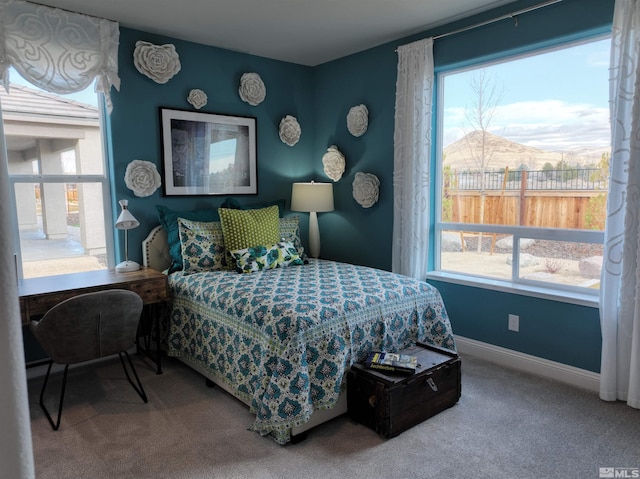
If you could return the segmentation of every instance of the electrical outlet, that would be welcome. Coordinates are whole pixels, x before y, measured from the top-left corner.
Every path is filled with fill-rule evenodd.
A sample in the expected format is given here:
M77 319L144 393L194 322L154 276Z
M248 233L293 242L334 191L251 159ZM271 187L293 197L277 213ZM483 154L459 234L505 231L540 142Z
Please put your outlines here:
M510 331L519 332L519 315L509 314L508 317L508 328Z

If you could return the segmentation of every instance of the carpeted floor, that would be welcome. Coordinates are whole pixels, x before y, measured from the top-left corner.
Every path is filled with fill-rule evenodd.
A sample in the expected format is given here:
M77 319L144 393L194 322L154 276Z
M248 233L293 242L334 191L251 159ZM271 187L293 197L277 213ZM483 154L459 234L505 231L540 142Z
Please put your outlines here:
M600 467L640 468L640 412L621 403L604 403L593 393L501 367L472 357L462 356L462 398L457 405L392 439L384 440L369 429L343 416L312 430L302 443L284 446L248 430L253 418L244 405L219 389L208 389L199 375L175 360L165 360L164 374L156 375L151 364L134 359L150 401L145 405L126 382L118 359L71 369L60 429L54 433L37 404L42 377L29 378L30 407L37 479L90 478L167 478L176 479L215 478L304 478L317 479L346 478L536 478L600 478ZM52 392L59 383L60 373L51 383Z

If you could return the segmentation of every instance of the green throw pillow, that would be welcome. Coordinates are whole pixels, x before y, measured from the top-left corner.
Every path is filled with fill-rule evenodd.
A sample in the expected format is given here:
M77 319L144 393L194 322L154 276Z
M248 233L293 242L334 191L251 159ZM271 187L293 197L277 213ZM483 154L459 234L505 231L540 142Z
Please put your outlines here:
M218 208L224 238L225 246L228 251L238 250L261 245L272 245L276 243L280 240L279 215L279 210L278 206L272 206L267 208L246 210L238 210L222 208Z
M303 265L304 263L297 253L297 250L291 242L280 242L270 247L259 246L237 250L232 250L231 253L236 262L236 270L240 273L250 273L270 269L280 268L292 265Z
M193 221L182 218L178 218L179 231L181 246L181 251L184 273L189 274L198 272L215 271L227 269L226 265L224 241L220 222L201 222Z

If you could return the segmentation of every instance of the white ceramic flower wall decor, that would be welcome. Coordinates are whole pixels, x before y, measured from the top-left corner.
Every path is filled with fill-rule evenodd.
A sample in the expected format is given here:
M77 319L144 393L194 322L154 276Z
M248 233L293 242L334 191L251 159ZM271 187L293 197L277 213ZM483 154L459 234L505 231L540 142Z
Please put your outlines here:
M203 90L199 89L192 89L189 94L187 100L195 109L200 109L207 104L208 99L206 94Z
M142 160L132 160L127 166L125 173L125 183L128 188L133 191L137 197L146 197L152 195L161 185L161 178L154 163Z
M166 83L181 70L181 66L179 56L173 44L157 45L143 41L137 41L133 54L135 66L139 72L160 84Z
M347 127L349 131L353 136L358 137L364 134L368 127L368 111L367 107L363 104L352 107L349 111L347 118Z
M290 115L286 115L281 121L279 127L279 136L282 142L283 142L289 146L293 146L299 141L301 134L301 128L296 118Z
M260 76L256 73L244 73L240 79L239 94L240 98L251 105L256 106L264 100L266 95L266 88Z
M374 175L369 173L357 172L353 182L353 197L358 204L364 208L368 208L374 205L379 200L379 192L380 180Z
M325 174L335 182L340 181L345 169L345 158L335 145L331 145L327 150L322 159Z

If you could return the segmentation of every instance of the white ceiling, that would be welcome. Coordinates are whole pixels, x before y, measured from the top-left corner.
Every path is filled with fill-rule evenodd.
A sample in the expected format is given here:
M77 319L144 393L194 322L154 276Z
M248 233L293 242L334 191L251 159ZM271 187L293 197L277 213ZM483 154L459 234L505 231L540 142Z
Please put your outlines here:
M217 47L299 64L313 66L370 48L508 3L514 0L226 0L37 0L33 2L117 21L123 26Z

